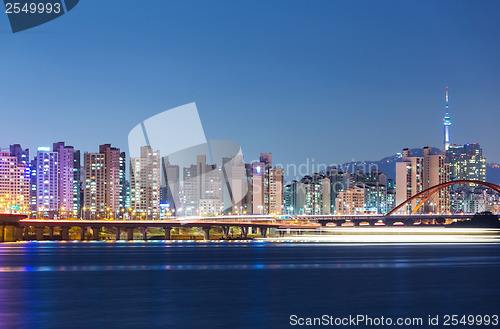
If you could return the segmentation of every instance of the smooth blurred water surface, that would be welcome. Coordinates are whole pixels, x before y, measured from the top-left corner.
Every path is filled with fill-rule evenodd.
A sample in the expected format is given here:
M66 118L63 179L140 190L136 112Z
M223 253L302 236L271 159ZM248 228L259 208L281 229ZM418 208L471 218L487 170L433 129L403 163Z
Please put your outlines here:
M327 314L339 317L360 314L390 317L421 316L425 318L430 314L500 314L500 244L368 245L285 243L237 243L95 242L29 242L0 244L0 328L290 328L290 314L311 317Z

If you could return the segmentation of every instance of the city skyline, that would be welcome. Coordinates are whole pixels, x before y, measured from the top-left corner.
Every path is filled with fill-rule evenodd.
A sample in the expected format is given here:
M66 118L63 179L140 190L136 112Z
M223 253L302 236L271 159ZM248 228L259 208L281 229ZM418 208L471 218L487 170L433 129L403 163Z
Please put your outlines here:
M420 157L407 148L403 149L400 161L394 162L395 179L388 176L377 167L357 168L353 173L334 166L289 182L284 181L285 169L273 165L271 153L261 153L258 161L246 163L242 155L207 160L207 155L185 149L181 165L149 146L141 146L139 153L129 159L129 172L127 176L127 156L120 149L107 144L99 145L99 153L84 153L84 167L81 163L80 151L62 142L53 143L53 148L39 147L33 159L29 158L29 151L16 144L10 146L10 152L3 151L0 160L0 201L3 211L24 213L37 218L41 217L128 218L137 216L154 219L170 216L186 216L231 214L303 214L307 215L384 214L399 208L417 194L444 183L464 180L469 182L466 189L455 184L452 189L444 188L433 198L415 199L400 210L406 213L412 213L420 209L426 213L477 212L487 209L498 211L498 198L471 181L487 183L485 159L479 144L451 145L445 154L433 151L431 147L424 147Z
M9 65L4 67L4 82L0 87L6 121L15 122L23 116L23 130L8 125L0 134L1 147L17 142L31 150L59 139L86 151L104 141L126 150L126 136L134 125L161 111L193 101L197 102L207 135L212 139L230 139L239 142L247 155L271 151L279 163L299 163L312 158L321 163L375 160L397 152L404 147L416 148L427 145L441 148L442 132L438 130L444 109L443 88L450 86L450 114L453 119L452 143L461 144L476 142L482 145L489 162L500 163L500 147L488 134L496 128L499 80L498 47L499 27L493 14L500 4L486 1L480 8L471 4L444 1L418 4L396 3L386 6L366 2L359 8L337 3L319 2L314 6L305 6L299 2L289 2L286 12L278 3L256 4L197 3L196 10L187 3L160 3L157 11L142 15L142 7L131 22L127 15L108 21L104 14L112 10L112 2L101 3L103 14L96 16L91 25L82 23L92 13L88 3L82 3L71 14L22 34L4 36L5 50L1 56ZM271 129L263 136L256 128L261 122L269 122ZM5 15L0 18L0 26L7 30L8 21ZM133 3L124 1L119 4L126 8ZM245 35L245 43L237 40L240 35ZM298 18L305 24L293 24ZM234 19L246 13L241 21ZM258 19L259 27L252 23Z
M0 93L2 127L0 135L0 328L145 328L162 326L176 328L280 328L314 326L439 328L445 326L496 326L500 324L500 144L496 135L500 118L500 1L422 0L418 1L330 0L192 0L188 1L86 0L4 0L4 12L0 14L0 35L2 39Z
M283 168L284 172L284 177L287 182L295 179L299 179L305 175L311 175L324 172L331 167L342 167L348 163L337 163L332 161L325 163L314 163L314 158L308 159L304 162L297 164L278 163L278 167ZM452 125L449 110L449 100L448 87L446 85L444 95L444 111L443 126L444 130L443 145L442 149L439 148L443 155L451 156L453 154L447 154L451 146L454 150L455 149L471 145L479 145L479 143L469 142L462 144L458 144L452 141L450 130L450 126ZM141 147L146 146L150 143L146 140L142 144L134 142L130 145L130 133L129 135L129 143L128 152L123 152L124 159L131 158L129 152L136 154ZM27 152L24 156L29 157L29 148L23 149L21 145L17 143L13 144L10 144L9 148L0 148L0 151L10 149L11 153L16 154L14 153L25 154L21 152ZM307 164L305 173L302 169L297 174L297 169L305 164ZM357 161L360 163L367 162L367 163L379 161L372 158L372 160L365 160ZM345 168L344 170L353 172L359 167L351 166L351 168ZM247 162L255 162L259 160L254 156L250 161L248 157ZM402 154L398 152L396 153L387 155L384 157L397 155L399 158ZM37 146L38 150L47 148L47 146ZM203 128L200 121L200 132L203 133ZM197 106L193 103L187 104L185 106ZM175 109L183 109L184 106L182 106ZM139 146L137 150L131 148ZM180 163L173 163L174 165L178 165ZM64 146L64 142L59 142ZM53 143L55 148L57 143ZM496 163L487 162L494 165ZM290 167L294 169L289 171ZM352 162L356 163L353 158ZM482 147L481 149L481 157L482 155ZM128 173L128 168L126 170ZM237 144L232 145L236 146Z

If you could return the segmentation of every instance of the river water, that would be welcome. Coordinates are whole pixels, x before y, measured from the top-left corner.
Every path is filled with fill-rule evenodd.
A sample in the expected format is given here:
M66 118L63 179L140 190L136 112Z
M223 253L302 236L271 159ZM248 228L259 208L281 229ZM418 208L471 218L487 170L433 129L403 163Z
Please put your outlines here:
M403 328L437 328L427 324L429 315L440 316L440 329L445 314L466 315L500 314L500 244L335 244L250 242L246 243L216 242L159 242L32 242L0 244L0 328L257 328L293 328L291 319L320 317L324 315L341 318L350 316L424 318L423 324ZM362 324L356 327L370 327Z

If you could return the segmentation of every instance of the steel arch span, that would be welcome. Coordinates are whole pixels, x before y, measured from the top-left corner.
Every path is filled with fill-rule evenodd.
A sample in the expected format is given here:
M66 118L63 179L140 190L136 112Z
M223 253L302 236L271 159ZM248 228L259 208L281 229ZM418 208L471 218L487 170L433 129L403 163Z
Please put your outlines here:
M440 190L456 184L472 184L481 185L490 188L500 194L500 186L490 183L481 181L473 180L456 180L439 184L422 191L416 194L400 204L385 215L390 216L412 201L418 199L422 199L417 205L414 210L411 211L413 215L430 197Z

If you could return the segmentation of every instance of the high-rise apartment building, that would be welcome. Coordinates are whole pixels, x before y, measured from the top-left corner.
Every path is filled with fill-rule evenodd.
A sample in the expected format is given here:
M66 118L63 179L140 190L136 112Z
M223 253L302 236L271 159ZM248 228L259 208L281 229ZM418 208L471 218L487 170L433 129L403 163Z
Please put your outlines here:
M339 192L336 201L336 208L337 214L346 215L361 214L365 212L364 202L365 200L364 189L356 187L350 187L343 191Z
M37 210L40 216L46 217L44 216L54 217L59 216L59 156L58 152L51 151L49 147L39 147L37 153L36 161L37 201Z
M109 144L105 144L99 146L99 153L104 154L105 158L106 186L106 207L109 208L109 211L115 214L120 210L120 197L121 191L120 178L121 174L120 165L120 161L121 153L119 148L113 147Z
M96 219L98 215L100 218L105 216L107 206L106 199L106 172L105 168L106 164L105 159L105 155L100 153L85 153L84 156L85 184L84 182L84 198L83 217L91 219Z
M352 178L350 173L341 171L337 168L332 168L327 171L326 175L330 181L330 213L336 213L335 207L336 203L335 201L339 193L349 188L352 184Z
M430 147L423 147L423 157L411 157L409 148L404 149L402 153L402 161L396 163L396 204L400 204L409 198L422 191L436 185L449 181L450 177L450 165L445 163L445 156L440 154L432 155ZM450 198L449 189L445 188L437 192L435 196L426 201L419 211L428 212L442 213L450 211ZM403 211L410 214L417 206L419 200L415 200L411 203Z
M18 162L18 157L6 151L0 151L0 212L5 213L28 213L30 209L30 168L25 162Z
M74 167L74 148L71 146L65 146L64 142L53 143L53 151L58 153L58 209L61 217L72 217L74 209L74 190L75 186L74 181L75 176ZM77 216L77 213L73 214Z
M245 202L248 189L247 183L245 163L242 155L237 155L232 158L222 158L222 176L224 184L223 187L223 191L224 209L236 214L246 214L249 208Z
M368 213L381 214L385 214L392 209L390 202L388 198L388 191L387 186L377 182L372 183L366 183L360 186L364 189L365 205L365 211Z
M264 214L268 213L268 203L265 201L268 200L268 189L265 182L268 182L268 176L266 179L266 164L263 162L252 162L252 176L251 174L252 181L252 214Z
M366 212L384 214L393 207L394 199L394 194L393 187L389 185L386 175L375 169L365 173L363 169L358 169L353 172L343 172L336 168L332 168L326 171L325 177L329 179L330 183L330 189L329 194L330 200L330 213L338 213L336 207L337 203L336 201L339 196L339 193L345 191L350 188L356 187L364 190L364 208ZM323 193L324 199L328 193Z
M312 175L312 182L313 182L320 185L321 201L321 209L320 214L330 214L331 212L331 195L330 197L331 189L331 182L329 178L325 175L316 173Z
M295 198L296 202L296 207L295 212L296 214L317 215L322 214L323 208L323 201L322 194L323 188L321 183L315 182L311 176L304 176L296 186L296 192L297 194Z
M384 214L392 209L392 200L389 200L388 195L391 192L387 185L387 178L385 174L380 172L377 170L372 170L368 173L358 170L353 176L354 185L363 189L365 200L364 202L365 212L369 213Z
M284 195L284 172L283 168L272 168L272 153L261 153L259 161L246 166L246 172L248 183L247 185L249 193L251 196L251 210L253 214L266 214L271 213L278 214L284 211L283 199ZM247 198L247 203L250 203L249 201Z
M330 214L330 179L323 175L315 174L312 176L305 176L299 181L294 180L284 186L284 205L283 210L285 214L305 214L309 215Z
M35 156L30 162L31 175L30 180L30 212L33 217L37 218L38 213L37 198L38 200L37 189L37 170L38 172L37 163L37 157Z
M120 205L120 198L123 187L120 181L121 173L120 160L123 156L118 148L113 147L109 144L105 144L99 146L99 153L84 153L85 180L84 187L84 204L83 215L87 218L104 218L117 216L121 210Z
M130 204L130 200L126 200L131 196L127 194L127 188L126 165L126 155L125 151L120 153L119 164L119 196L119 211L121 212L121 216L124 216L123 215L129 207L126 206Z
M160 203L165 205L171 213L175 214L178 208L181 208L180 195L180 170L179 165L170 164L168 157L161 157L161 182L160 199Z
M206 155L198 155L196 163L187 168L183 168L183 188L181 202L184 215L210 215L224 212L224 205L222 197L222 170L215 165L206 163Z
M450 163L451 179L454 180L476 180L486 182L486 160L482 153L482 149L478 143L469 143L464 145L450 145L448 150L446 152L446 163Z
M298 181L294 180L284 186L284 213L287 214L294 214L296 213L297 205L297 189Z
M81 154L79 150L74 150L73 157L73 214L79 216L81 215L81 208L83 207L82 203L83 201L81 195L82 186L81 177Z
M284 211L284 207L283 203L284 197L284 168L269 168L269 214L282 214Z
M140 150L140 158L130 158L130 168L131 208L140 216L147 219L159 219L160 215L160 156L159 151L155 151L149 146L142 146Z
M14 145L10 145L10 154L11 156L15 156L17 159L17 163L23 163L28 165L30 164L29 157L29 148L23 149L20 144L12 144Z

